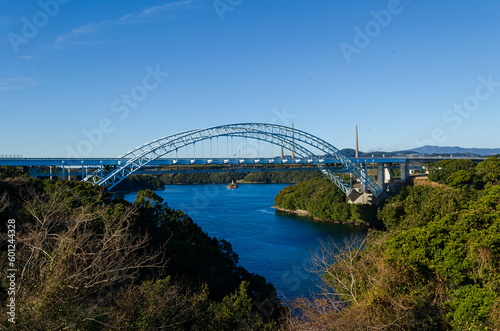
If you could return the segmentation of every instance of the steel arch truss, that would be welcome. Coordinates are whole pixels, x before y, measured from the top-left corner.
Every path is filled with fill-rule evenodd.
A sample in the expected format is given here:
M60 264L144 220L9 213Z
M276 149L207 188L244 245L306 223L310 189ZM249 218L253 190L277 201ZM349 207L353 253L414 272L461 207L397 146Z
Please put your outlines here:
M168 136L155 140L131 150L120 156L128 161L103 177L96 184L105 185L111 188L139 169L162 156L194 143L216 137L224 136L249 138L268 142L294 152L299 158L316 157L311 149L315 149L338 160L344 173L353 173L376 197L383 191L373 179L368 176L366 172L354 163L339 150L327 142L306 132L279 125L256 123L246 123L217 126L210 128L188 131ZM318 164L318 168L330 179L349 197L354 189L340 176L326 164Z

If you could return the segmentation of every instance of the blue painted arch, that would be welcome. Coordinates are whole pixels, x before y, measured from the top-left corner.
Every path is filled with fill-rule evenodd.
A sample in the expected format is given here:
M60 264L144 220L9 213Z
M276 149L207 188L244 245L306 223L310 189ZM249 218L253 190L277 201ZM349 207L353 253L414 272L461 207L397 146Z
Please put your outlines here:
M237 137L248 138L267 142L293 152L300 158L315 157L314 151L318 151L337 159L344 173L351 173L359 179L376 197L383 191L373 179L368 176L366 172L350 160L345 154L329 143L307 132L281 125L261 123L239 123L187 131L167 136L154 140L128 151L119 156L124 159L124 163L98 180L96 184L112 188L127 177L156 159L182 148L200 141L206 140L216 137ZM327 164L317 164L318 168L329 178L349 197L353 192L353 188L335 171L330 170ZM96 178L95 174L87 179Z

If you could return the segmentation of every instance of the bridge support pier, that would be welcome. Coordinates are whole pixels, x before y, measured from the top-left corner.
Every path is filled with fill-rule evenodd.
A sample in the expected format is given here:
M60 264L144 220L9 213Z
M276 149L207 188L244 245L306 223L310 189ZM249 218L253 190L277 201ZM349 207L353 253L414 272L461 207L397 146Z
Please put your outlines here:
M363 176L362 193L367 193L367 187L365 183L367 179L366 177L368 177L367 167L367 163L365 160L365 174L364 172Z
M38 167L30 167L30 176L34 178L38 178Z
M409 161L404 162L406 163L400 163L400 167L401 179L402 181L406 181L410 176L409 169Z
M384 171L384 183L386 184L393 180L394 174L393 169L389 168L385 168Z
M385 191L385 169L386 171L384 163L379 163L378 166L377 184Z

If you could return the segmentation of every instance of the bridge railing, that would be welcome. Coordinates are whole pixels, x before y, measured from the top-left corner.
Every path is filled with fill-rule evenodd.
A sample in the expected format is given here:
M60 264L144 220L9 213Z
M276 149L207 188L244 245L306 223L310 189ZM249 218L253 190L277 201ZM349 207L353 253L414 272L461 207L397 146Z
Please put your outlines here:
M0 154L0 159L19 159L23 158L23 155L7 154Z

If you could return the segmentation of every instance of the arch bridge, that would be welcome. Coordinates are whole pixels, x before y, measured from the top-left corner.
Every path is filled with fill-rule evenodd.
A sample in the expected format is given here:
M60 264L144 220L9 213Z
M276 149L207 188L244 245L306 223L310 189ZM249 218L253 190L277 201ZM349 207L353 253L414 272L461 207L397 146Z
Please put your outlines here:
M83 179L98 185L106 186L109 190L138 170L148 165L154 164L155 160L192 144L217 137L236 137L247 138L266 142L283 148L294 154L296 158L309 159L318 159L318 154L322 154L323 158L334 159L336 166L322 162L314 162L321 172L331 180L352 200L356 199L359 195L350 184L344 180L343 173L349 173L358 178L367 189L377 196L382 193L382 188L360 167L338 149L329 143L309 133L296 129L280 125L260 123L242 123L217 126L209 128L186 131L157 139L135 148L119 156L124 161L117 168L106 174L97 171Z

